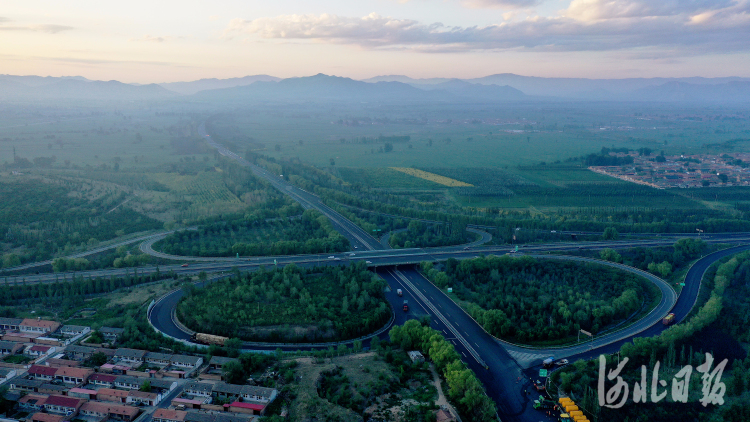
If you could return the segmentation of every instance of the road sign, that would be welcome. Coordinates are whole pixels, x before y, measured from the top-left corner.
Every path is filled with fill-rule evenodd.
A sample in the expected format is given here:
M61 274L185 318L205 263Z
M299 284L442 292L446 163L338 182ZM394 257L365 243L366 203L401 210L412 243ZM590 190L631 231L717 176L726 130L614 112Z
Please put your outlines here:
M453 289L450 287L447 288L448 293L452 293Z
M684 287L685 285L685 283L680 283L680 286Z
M588 336L592 336L593 335L589 332L581 329L580 332Z
M540 369L539 372L539 377L547 377L548 372L547 369Z

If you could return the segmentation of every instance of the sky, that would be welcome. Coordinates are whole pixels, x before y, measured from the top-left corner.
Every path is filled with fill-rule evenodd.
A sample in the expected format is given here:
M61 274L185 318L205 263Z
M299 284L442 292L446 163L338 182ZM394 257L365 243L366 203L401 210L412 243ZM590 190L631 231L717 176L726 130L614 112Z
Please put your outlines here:
M133 83L157 83L266 74L284 78L322 73L361 79L382 75L405 75L415 78L443 77L472 78L501 73L548 77L621 78L641 77L732 76L750 77L750 0L319 0L313 1L197 0L65 0L3 0L0 10L0 74L55 76L78 75L97 80L117 80Z

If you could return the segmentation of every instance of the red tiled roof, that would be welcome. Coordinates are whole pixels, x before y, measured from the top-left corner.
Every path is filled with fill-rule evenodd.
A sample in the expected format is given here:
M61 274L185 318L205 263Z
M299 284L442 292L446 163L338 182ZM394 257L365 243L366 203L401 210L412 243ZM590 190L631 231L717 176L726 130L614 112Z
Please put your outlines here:
M60 422L64 420L64 416L38 412L38 413L33 414L31 420L35 422L37 421L42 422Z
M116 379L115 375L104 374L100 373L95 373L91 375L89 379L97 381L104 382L114 383Z
M152 419L164 419L178 421L183 421L188 412L169 409L165 409L159 408L152 414Z
M66 367L62 367L57 369L57 371L55 375L60 377L65 376L84 379L91 375L93 371L91 369L87 368Z
M252 403L240 402L234 401L236 402L231 403L229 407L236 407L250 409L254 410L259 411L263 410L265 407L265 405Z
M33 365L29 368L28 373L33 375L37 375L54 376L59 368L55 368L51 367L37 365Z
M81 411L96 412L96 413L111 414L134 416L139 413L139 409L132 406L122 405L117 405L108 403L96 402L85 402L81 407Z
M64 407L71 408L76 408L83 400L75 398L60 396L54 396L54 395L47 398L45 402L45 406L47 405Z
M30 348L30 351L47 352L51 347L49 346L35 345Z

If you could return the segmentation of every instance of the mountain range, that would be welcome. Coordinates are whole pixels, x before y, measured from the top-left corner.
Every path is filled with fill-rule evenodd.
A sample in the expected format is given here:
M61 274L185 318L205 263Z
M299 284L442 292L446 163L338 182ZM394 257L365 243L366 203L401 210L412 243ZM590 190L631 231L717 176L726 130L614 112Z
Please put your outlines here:
M225 79L203 79L194 81L139 85L112 81L94 81L79 76L59 77L0 75L0 100L51 100L55 99L131 101L140 100L168 100L241 103L254 102L324 102L389 103L398 102L499 103L503 102L564 100L587 101L603 101L739 103L750 103L750 78L733 77L719 78L647 78L613 79L555 78L530 77L512 74L499 74L473 79L454 79L446 78L414 79L400 75L380 76L364 80L318 74L313 76L282 79L267 75L258 75Z

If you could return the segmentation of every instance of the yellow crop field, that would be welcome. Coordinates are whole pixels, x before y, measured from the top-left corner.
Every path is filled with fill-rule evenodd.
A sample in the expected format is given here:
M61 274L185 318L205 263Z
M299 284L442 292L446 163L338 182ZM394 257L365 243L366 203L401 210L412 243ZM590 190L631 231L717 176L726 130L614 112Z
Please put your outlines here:
M392 169L412 176L426 180L446 186L451 187L473 187L473 185L450 178L439 175L432 173L412 168L394 167L389 167Z

